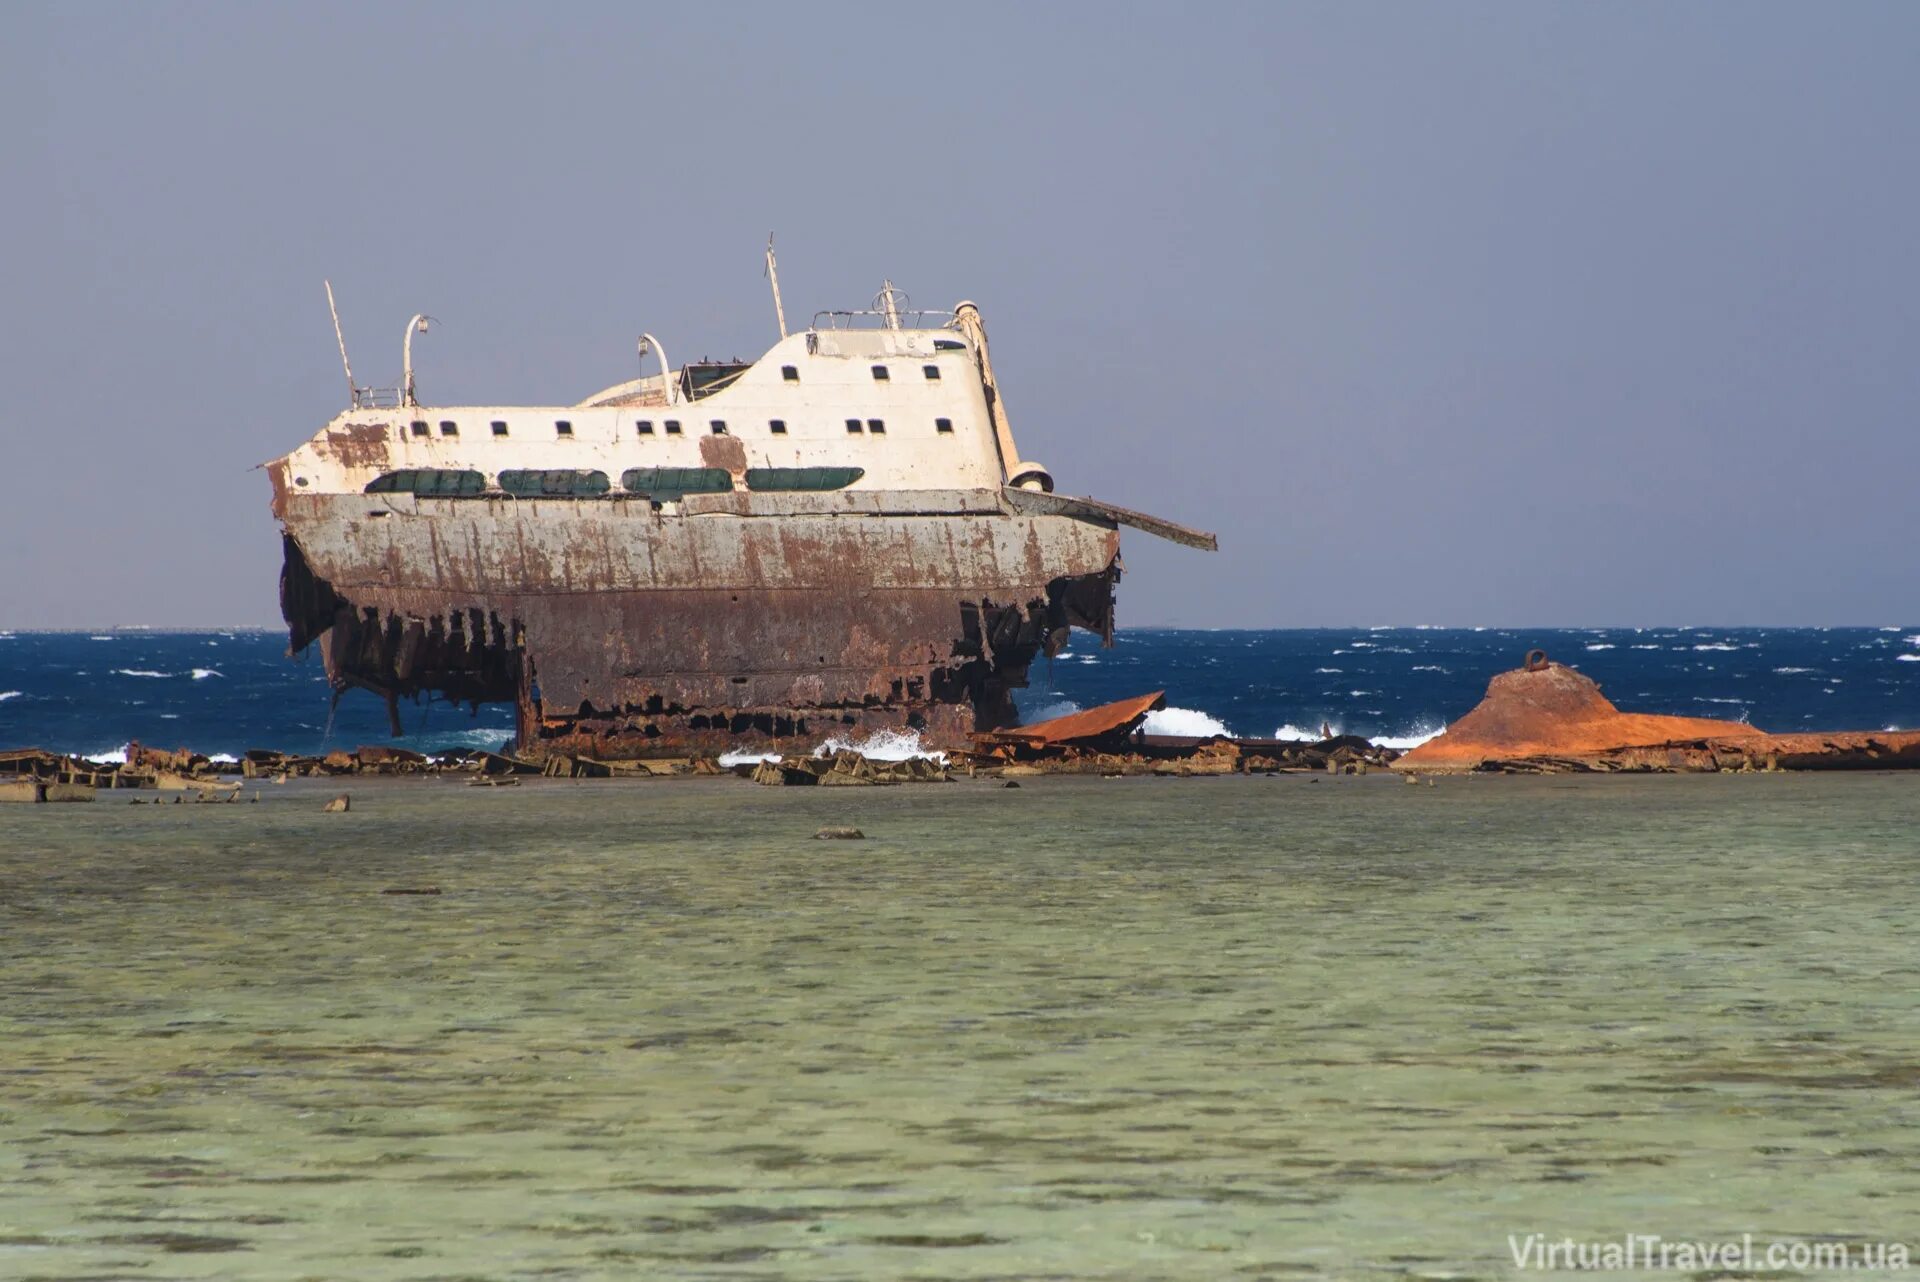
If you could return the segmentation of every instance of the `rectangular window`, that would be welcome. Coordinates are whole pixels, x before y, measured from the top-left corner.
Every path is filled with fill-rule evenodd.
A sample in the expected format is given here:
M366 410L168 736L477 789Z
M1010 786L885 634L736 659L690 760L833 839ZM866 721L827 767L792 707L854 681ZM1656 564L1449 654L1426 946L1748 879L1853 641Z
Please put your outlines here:
M940 369L937 365L930 364L923 366L924 377L930 381L938 381L941 377Z
M558 437L570 437L574 434L572 425L569 421L561 420L555 422L556 433Z
M846 420L846 428L849 433L858 433L862 431L862 423L860 419L854 418L850 418Z
M790 365L784 365L782 368L782 376L784 381L795 382L799 381L799 372L796 366Z
M664 420L664 429L667 434L681 434L681 423L677 420Z
M936 429L937 433L949 434L953 432L953 426L950 418L941 417L935 419Z
M783 435L787 433L787 427L784 420L775 419L769 421L769 429L772 434Z
M878 419L870 419L866 421L867 431L874 434L884 434L885 430L884 420Z
M648 420L638 420L635 425L637 434L642 435L650 435L654 434L654 426L652 421Z
M710 420L710 427L712 435L727 435L728 433L726 424L724 420Z
M506 437L509 433L508 424L504 421L495 420L491 422L491 427L492 435L496 437Z
M458 437L458 427L456 422L452 421L441 421L439 425L440 433L443 437Z
M428 436L430 431L429 424L424 421L413 421L410 425L411 434L415 437L424 437Z
M887 366L881 365L875 365L871 367L873 377L875 381L889 381L891 377Z

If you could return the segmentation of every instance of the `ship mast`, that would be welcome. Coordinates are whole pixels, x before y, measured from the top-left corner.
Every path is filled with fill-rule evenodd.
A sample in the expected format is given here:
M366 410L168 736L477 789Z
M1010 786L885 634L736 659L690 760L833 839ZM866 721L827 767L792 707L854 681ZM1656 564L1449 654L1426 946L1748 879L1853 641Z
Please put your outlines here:
M773 236L770 232L765 255L766 271L771 284L772 294L780 336L784 340L788 335L778 279Z
M357 402L358 390L353 378L333 293L329 280L323 281L328 300L330 313L343 366L350 391L350 405Z

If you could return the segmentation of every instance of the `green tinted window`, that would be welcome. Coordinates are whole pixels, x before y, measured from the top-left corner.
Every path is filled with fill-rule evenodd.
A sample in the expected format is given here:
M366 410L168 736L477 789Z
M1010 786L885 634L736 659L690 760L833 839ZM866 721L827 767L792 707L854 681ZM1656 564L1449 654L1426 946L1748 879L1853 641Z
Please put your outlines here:
M503 470L499 475L499 485L502 490L517 497L529 498L548 497L592 497L607 494L611 488L607 473L597 470L557 469L538 470Z
M470 497L480 495L486 487L483 475L476 471L444 469L406 469L383 474L364 486L365 493L409 493L426 497Z
M864 476L864 468L820 466L793 468L749 468L745 474L749 489L759 491L825 491L842 489Z
M654 467L629 469L622 473L621 485L628 493L643 494L660 501L676 500L687 494L728 492L732 487L731 478L727 470L712 468Z

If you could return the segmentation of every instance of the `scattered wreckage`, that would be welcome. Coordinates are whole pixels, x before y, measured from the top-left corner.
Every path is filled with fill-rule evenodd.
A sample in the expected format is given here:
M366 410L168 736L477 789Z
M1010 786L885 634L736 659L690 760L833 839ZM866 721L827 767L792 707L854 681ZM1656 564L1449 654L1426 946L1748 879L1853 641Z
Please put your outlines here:
M1441 734L1404 753L1355 736L1333 736L1316 741L1147 734L1147 715L1167 706L1161 690L1048 720L972 733L967 748L889 761L846 750L763 756L728 766L713 756L618 759L549 750L539 760L476 748L437 756L379 744L309 756L255 748L233 759L129 744L123 762L102 762L30 748L0 750L0 802L90 801L100 789L156 790L207 801L233 799L244 782L351 776L462 776L473 786L515 786L526 778L592 779L736 776L769 786L875 786L952 781L956 776L1014 778L1042 774L1196 776L1295 773L1365 774L1386 768L1410 777L1452 773L1750 772L1920 768L1920 730L1773 734L1743 722L1624 712L1604 696L1595 680L1535 650L1521 667L1494 676L1482 701Z

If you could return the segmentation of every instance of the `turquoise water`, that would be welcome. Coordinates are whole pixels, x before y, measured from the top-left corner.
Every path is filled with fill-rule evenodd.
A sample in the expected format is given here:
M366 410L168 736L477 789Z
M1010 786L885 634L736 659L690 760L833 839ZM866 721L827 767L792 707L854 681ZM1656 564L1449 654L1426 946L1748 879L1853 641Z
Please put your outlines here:
M0 1278L1368 1278L1508 1276L1508 1235L1920 1239L1920 780L1904 776L1442 779L1433 789L1388 778L1052 779L879 789L767 790L732 779L469 788L454 780L354 782L349 815L319 813L334 785L267 786L258 804L137 806L110 792L90 806L0 807ZM822 824L860 825L865 842L811 841Z

